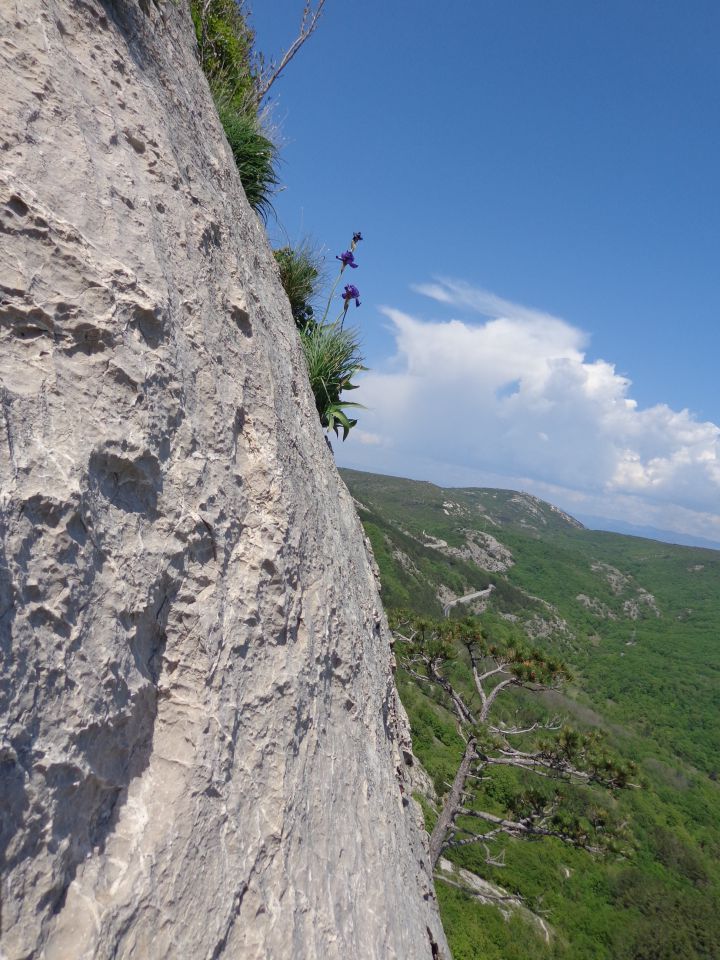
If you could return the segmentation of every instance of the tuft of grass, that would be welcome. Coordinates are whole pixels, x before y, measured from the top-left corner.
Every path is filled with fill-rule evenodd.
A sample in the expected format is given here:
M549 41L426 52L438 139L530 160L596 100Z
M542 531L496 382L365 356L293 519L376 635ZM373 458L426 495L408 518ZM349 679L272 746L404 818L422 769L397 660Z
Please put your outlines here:
M349 407L360 407L360 404L341 401L341 394L356 387L351 381L356 373L366 369L363 365L358 331L353 328L344 328L339 323L319 325L305 331L301 336L311 386L322 426L327 429L332 429L337 433L341 426L344 440L357 421L348 417L344 411Z
M260 121L253 110L239 111L234 107L232 99L221 91L215 96L216 107L249 203L265 222L273 208L270 198L279 183L279 179L276 168L277 160L277 149L273 142L263 132Z
M316 298L321 277L322 256L306 241L297 247L285 246L274 251L274 255L279 267L281 282L289 300L294 320L300 332L315 327L313 302Z

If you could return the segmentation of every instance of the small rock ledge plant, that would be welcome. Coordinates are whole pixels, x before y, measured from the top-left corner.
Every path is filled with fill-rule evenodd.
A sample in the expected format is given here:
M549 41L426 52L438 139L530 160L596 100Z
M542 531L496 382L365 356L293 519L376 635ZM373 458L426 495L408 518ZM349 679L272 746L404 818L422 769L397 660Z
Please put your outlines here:
M296 249L284 247L274 252L280 271L281 281L286 291L301 339L306 361L310 383L322 426L338 435L341 429L343 441L357 421L346 414L347 408L360 408L360 404L342 400L342 394L358 387L352 381L355 374L366 369L360 351L359 333L356 328L344 326L350 303L360 306L360 290L352 283L346 283L340 295L342 306L337 317L330 321L338 288L347 269L356 269L355 250L363 235L356 231L348 249L336 257L341 265L330 290L323 315L319 321L315 319L313 300L317 298L316 285L320 276L320 260L307 243Z

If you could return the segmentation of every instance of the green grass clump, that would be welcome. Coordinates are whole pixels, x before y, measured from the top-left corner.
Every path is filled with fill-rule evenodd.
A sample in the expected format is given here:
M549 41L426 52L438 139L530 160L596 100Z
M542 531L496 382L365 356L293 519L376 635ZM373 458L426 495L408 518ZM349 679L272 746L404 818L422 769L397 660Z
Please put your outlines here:
M351 380L356 373L367 368L363 366L358 332L353 328L344 328L339 323L318 325L302 334L302 341L311 387L322 426L327 429L333 429L337 433L340 426L343 430L343 440L357 421L345 415L344 408L360 406L340 399L341 392L356 388Z
M288 245L274 251L274 255L280 270L280 279L289 300L294 320L300 331L315 327L313 302L316 296L321 270L321 256L306 242L296 248Z
M221 94L215 100L221 122L233 155L248 202L264 221L272 208L270 198L279 181L276 168L277 156L277 149L270 139L263 133L259 119L252 111L239 112L233 108L230 101Z

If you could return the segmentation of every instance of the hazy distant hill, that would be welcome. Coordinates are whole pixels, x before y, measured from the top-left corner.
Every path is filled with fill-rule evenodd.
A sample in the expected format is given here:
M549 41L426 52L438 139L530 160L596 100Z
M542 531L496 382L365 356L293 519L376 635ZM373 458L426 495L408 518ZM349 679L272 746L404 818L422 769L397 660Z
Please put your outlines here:
M649 526L644 526L588 515L579 516L585 526L591 529L619 532L628 535L657 540L673 544L688 546L694 546L716 550L720 550L720 542L698 536L687 534L682 534Z
M588 529L562 511L534 497L508 490L454 488L345 470L341 471L354 497L380 567L385 608L405 608L432 616L478 614L489 633L519 629L536 644L561 654L572 668L575 682L552 705L578 724L604 728L618 752L639 762L646 786L617 800L631 826L636 851L630 860L594 860L582 851L556 850L553 842L515 845L504 870L485 870L491 880L522 895L556 931L550 944L516 918L506 923L497 913L437 884L456 960L545 957L644 960L720 957L720 929L715 905L720 899L720 788L716 780L720 769L720 552ZM411 718L417 753L433 775L452 762L453 720L401 671L398 682ZM461 600L494 584L491 598ZM439 773L438 792L445 790Z

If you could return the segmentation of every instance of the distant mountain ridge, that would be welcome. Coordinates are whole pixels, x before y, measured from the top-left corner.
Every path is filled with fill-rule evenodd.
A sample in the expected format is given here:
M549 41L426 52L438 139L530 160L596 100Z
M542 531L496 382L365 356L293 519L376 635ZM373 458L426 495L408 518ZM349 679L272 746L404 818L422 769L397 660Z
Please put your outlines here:
M720 550L720 542L698 536L670 531L651 526L637 525L628 522L581 514L579 517L588 529L612 532L679 545L716 550Z

